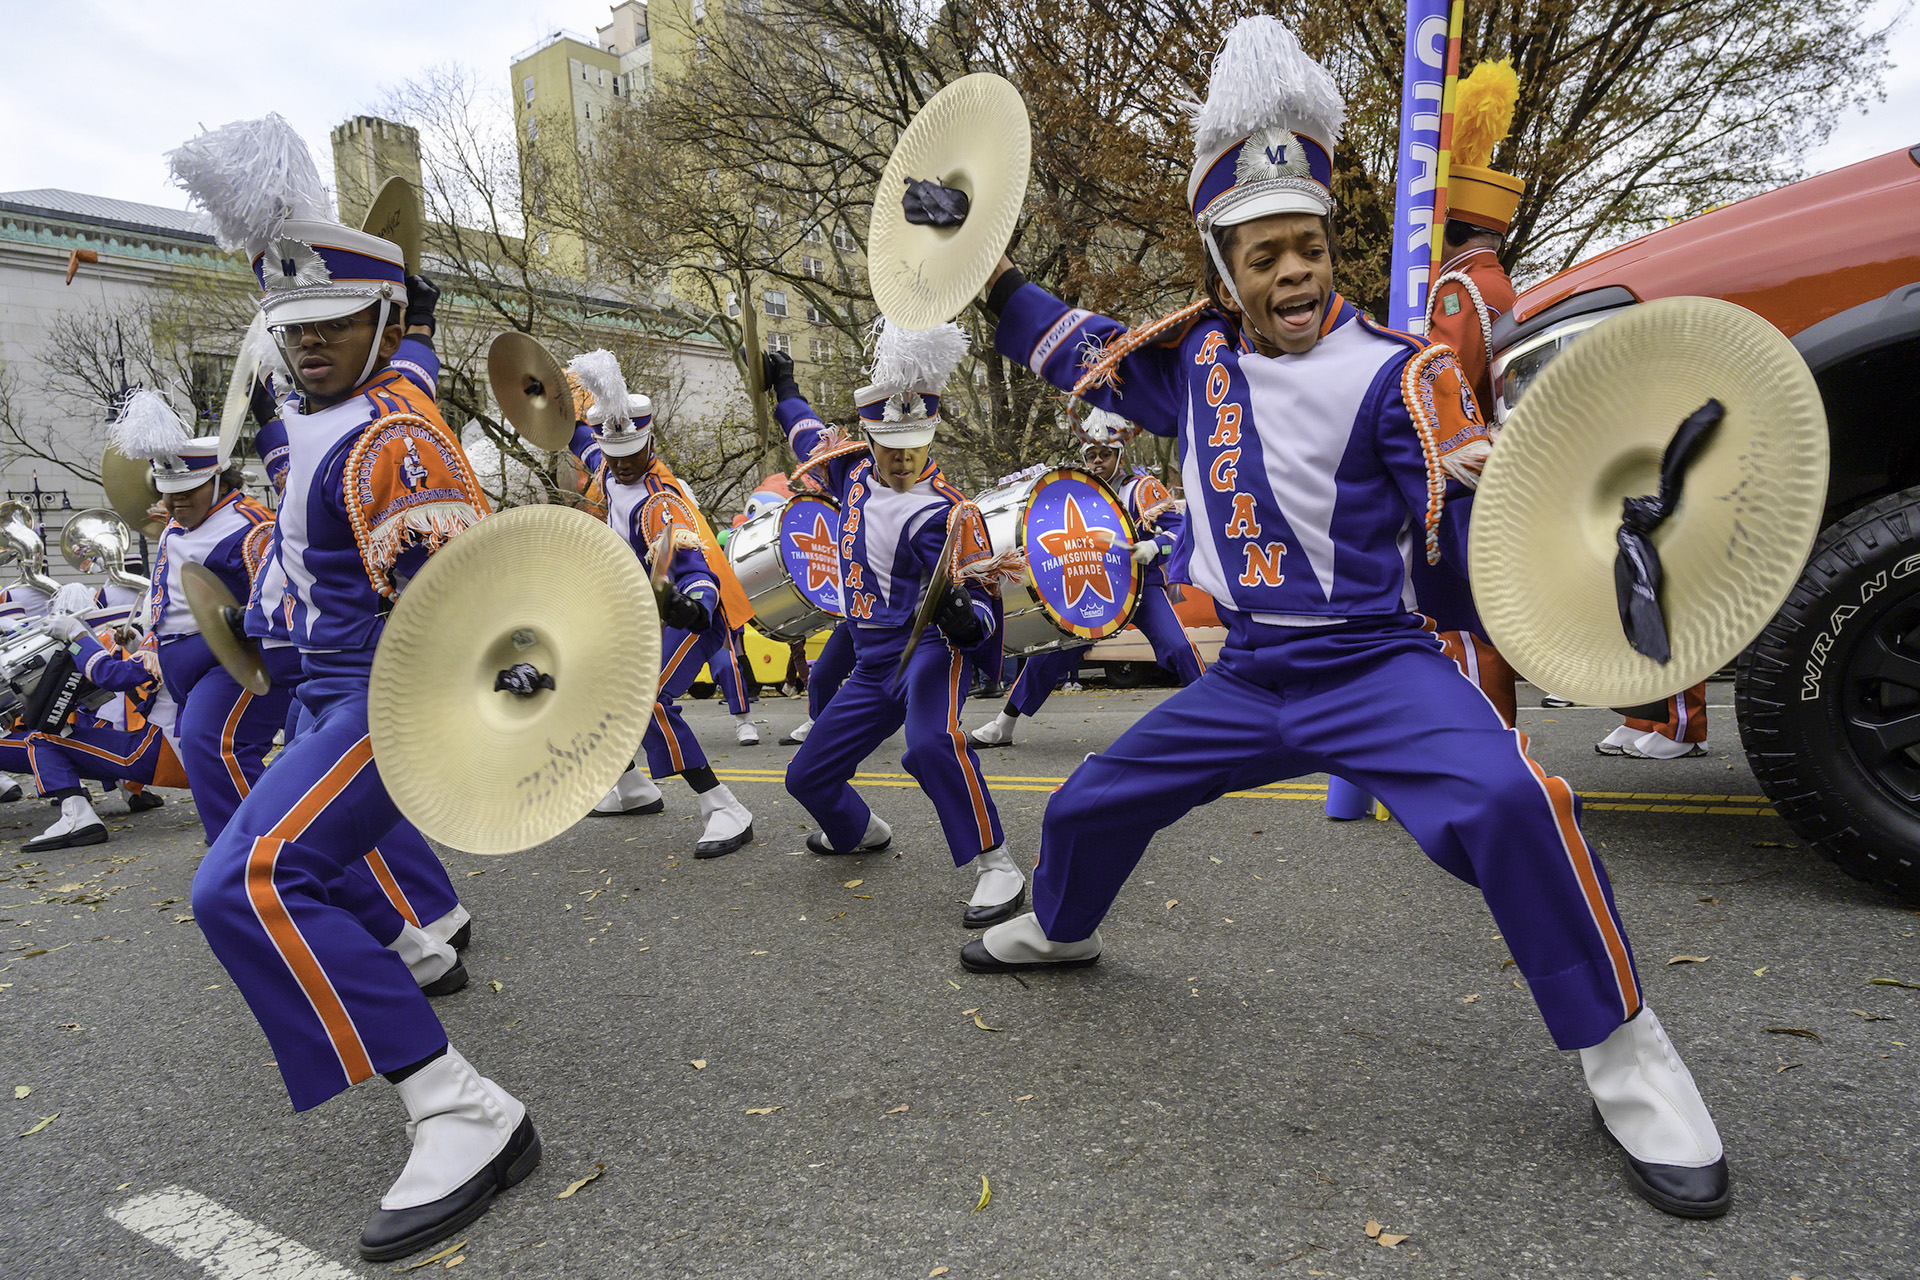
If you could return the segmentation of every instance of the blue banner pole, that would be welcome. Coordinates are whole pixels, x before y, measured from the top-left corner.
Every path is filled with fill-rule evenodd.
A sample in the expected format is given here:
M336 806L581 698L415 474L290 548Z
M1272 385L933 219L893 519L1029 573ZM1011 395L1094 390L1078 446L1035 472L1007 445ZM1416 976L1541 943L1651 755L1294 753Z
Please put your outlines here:
M1448 0L1408 0L1398 161L1396 168L1395 218L1388 323L1391 328L1424 335L1433 235L1434 199L1437 183L1448 30Z

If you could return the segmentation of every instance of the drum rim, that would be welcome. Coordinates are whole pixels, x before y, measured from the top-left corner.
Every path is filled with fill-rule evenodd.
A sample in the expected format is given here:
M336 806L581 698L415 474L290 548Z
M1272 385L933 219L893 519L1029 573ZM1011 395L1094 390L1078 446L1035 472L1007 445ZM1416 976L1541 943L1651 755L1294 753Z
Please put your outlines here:
M1036 601L1049 622L1065 636L1094 644L1118 634L1131 624L1144 588L1145 572L1137 562L1132 562L1126 605L1113 625L1100 629L1080 627L1062 620L1053 607L1035 587L1031 567L1022 584ZM1119 515L1126 540L1131 544L1136 538L1136 528L1125 504L1108 484L1084 469L1063 464L1034 477L1020 505L1015 530L1016 544L1022 555L1026 555L1026 532L1028 511L1034 497L1044 485L1058 478L1069 477L1085 480L1105 492Z

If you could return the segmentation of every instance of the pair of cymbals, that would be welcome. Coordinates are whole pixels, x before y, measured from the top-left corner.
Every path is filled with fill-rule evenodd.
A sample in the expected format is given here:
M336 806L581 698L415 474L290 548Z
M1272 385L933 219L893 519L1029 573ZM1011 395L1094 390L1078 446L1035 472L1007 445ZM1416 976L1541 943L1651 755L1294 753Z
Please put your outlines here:
M488 350L488 374L494 397L507 419L528 443L541 450L556 451L568 448L579 416L562 366L534 337L514 330L496 337Z
M383 782L402 814L433 839L472 853L507 854L551 839L583 817L631 765L649 721L660 665L660 621L648 577L624 540L604 523L569 507L524 505L492 514L436 551L406 587L386 622L372 668L368 703L369 729Z
M1656 702L1695 685L1736 657L1766 625L1798 579L1820 527L1827 489L1828 433L1819 388L1801 356L1777 328L1745 308L1713 298L1677 297L1635 305L1583 333L1549 363L1522 397L1490 453L1472 508L1470 563L1474 601L1489 638L1513 667L1539 687L1584 704L1622 707ZM1664 664L1635 650L1625 636L1615 578L1623 499L1658 493L1663 456L1681 423L1711 399L1725 407L1716 430L1685 470L1678 505L1651 537L1665 579L1658 598L1672 652Z

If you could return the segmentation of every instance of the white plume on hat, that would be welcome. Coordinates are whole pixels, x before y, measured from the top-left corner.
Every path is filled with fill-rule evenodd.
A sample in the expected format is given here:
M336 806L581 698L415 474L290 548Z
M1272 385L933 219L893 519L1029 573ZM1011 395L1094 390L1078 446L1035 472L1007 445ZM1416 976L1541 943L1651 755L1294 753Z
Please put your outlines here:
M286 220L332 222L330 196L305 142L281 115L270 113L262 119L238 121L205 132L167 154L175 180L212 217L218 242L223 249L257 255L271 243Z
M191 437L178 415L160 394L149 389L139 389L132 393L110 429L112 445L125 457L150 461L157 458L177 457L190 442Z
M578 380L591 399L593 406L588 419L591 424L617 430L629 420L624 413L615 414L611 406L628 406L629 394L617 359L610 351L599 349L578 354L569 361L567 368Z
M284 397L296 388L280 344L274 340L270 330L263 327L249 330L241 358L256 365L259 378L270 377L274 379L274 389L277 396Z
M907 330L894 325L883 318L877 323L873 362L868 375L874 387L887 389L894 397L903 393L938 394L964 357L969 347L968 337L959 325L951 322L926 330ZM890 402L888 412L891 420L896 407Z
M96 607L96 590L83 582L70 582L61 586L49 602L47 616L55 617L86 612Z
M1298 129L1302 122L1313 121L1334 134L1320 139L1329 149L1337 145L1346 114L1345 103L1330 75L1304 51L1293 31L1269 14L1241 18L1233 25L1213 62L1207 98L1193 109L1194 152L1197 159L1209 158L1225 146L1269 126L1282 124Z
M1085 444L1120 449L1138 429L1118 414L1105 409L1093 408L1080 424L1079 431Z

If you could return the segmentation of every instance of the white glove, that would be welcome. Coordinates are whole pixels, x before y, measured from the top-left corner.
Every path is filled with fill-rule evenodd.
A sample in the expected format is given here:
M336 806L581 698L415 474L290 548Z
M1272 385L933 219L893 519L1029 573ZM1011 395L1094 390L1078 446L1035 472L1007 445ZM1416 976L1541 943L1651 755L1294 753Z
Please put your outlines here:
M57 615L50 615L42 619L40 623L41 630L54 637L63 641L70 642L87 633L89 629L75 614Z
M1149 537L1133 545L1132 557L1136 563L1144 567L1150 564L1161 555L1161 548L1156 539Z

